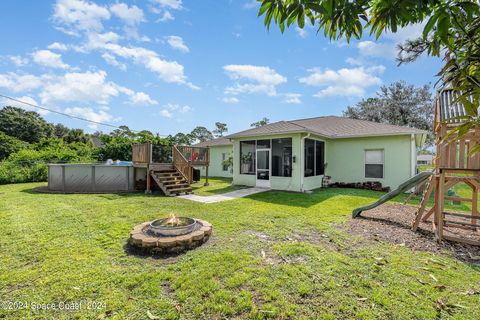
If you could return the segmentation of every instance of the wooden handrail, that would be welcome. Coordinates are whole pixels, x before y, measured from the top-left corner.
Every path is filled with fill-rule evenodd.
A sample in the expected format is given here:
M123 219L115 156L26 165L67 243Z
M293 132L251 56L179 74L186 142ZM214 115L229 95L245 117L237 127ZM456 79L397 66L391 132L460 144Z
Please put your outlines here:
M185 156L178 149L176 145L172 146L172 159L173 165L183 176L190 184L193 182L193 174L192 170L193 168L191 162L192 161L187 160Z
M191 161L192 165L204 166L208 166L209 165L210 155L209 148L202 147L182 146L177 146L177 149L185 158L186 159Z

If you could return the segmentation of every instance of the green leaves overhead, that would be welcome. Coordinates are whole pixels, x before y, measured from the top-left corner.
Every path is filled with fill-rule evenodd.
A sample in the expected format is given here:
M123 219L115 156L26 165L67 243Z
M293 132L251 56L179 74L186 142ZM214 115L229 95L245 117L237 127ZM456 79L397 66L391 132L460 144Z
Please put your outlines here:
M317 28L318 32L323 30L323 35L331 40L346 39L347 43L352 38L361 39L364 29L369 30L370 34L378 39L384 32L395 32L404 27L425 22L422 37L408 40L403 44L399 44L399 55L397 59L402 63L414 61L424 53L433 56L445 55L445 64L437 75L441 78L442 85L448 85L458 92L467 112L470 118L464 120L475 126L479 125L477 108L480 103L480 4L477 0L359 0L259 0L263 3L259 12L260 16L264 15L264 24L268 29L272 21L278 24L282 33L285 29L285 23L289 27L296 22L299 28L305 28L306 21Z

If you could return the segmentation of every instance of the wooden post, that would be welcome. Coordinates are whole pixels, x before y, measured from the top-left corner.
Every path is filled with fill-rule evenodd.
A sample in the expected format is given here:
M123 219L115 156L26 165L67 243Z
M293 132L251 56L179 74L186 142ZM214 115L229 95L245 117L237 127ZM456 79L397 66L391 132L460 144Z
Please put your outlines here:
M151 193L151 183L150 170L149 165L147 165L146 182L146 189L145 193Z
M478 212L478 195L479 189L477 188L472 188L472 221L471 219L472 224L476 224L477 220ZM477 229L478 231L478 228Z
M413 231L416 231L421 220L424 212L429 200L432 193L434 184L436 179L433 175L428 181L428 185L423 195L420 207L417 212L416 217L413 223L412 228Z
M445 171L441 170L439 179L438 180L438 184L436 202L435 219L437 224L436 229L437 239L439 242L442 241L443 235L443 221L444 201L444 197L445 189L444 191L445 183Z
M208 186L209 185L208 178L208 173L209 165L207 165L206 168L206 179L204 185L204 186Z
M152 155L153 157L152 152L153 154L152 149L152 144L149 140L149 142L147 142L147 149L148 154L147 158L148 160L148 164L152 163Z

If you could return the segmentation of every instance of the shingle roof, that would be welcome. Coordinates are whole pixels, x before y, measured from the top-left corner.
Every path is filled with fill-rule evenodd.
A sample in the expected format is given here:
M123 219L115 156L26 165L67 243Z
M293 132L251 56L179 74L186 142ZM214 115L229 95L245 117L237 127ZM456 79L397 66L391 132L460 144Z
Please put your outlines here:
M377 136L416 134L424 134L428 132L426 131L408 127L385 124L362 120L353 119L342 117L330 116L312 118L288 121L282 121L269 124L258 128L254 128L243 131L227 136L227 138L233 138L253 136L279 134L286 133L307 132L319 135L328 138L343 138L354 137Z
M232 145L232 143L230 140L230 139L224 137L221 137L207 141L198 143L192 146L197 147L206 147L217 146L228 145Z

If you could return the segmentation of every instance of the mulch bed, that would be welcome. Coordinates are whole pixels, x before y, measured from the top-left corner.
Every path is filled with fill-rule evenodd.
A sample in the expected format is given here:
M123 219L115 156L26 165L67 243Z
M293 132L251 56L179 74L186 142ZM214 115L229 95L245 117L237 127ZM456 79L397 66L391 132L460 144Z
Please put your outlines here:
M416 233L411 230L411 225L417 208L409 205L391 204L384 204L384 205L362 213L361 217L353 219L346 224L346 228L350 233L378 241L386 241L400 245L404 245L415 251L424 251L436 253L442 253L449 252L458 259L467 262L480 264L480 247L461 243L447 241L443 241L439 244L435 239L432 229L431 221L421 223ZM449 233L458 237L480 240L480 234L472 231L455 228L449 228Z
M384 187L380 182L376 181L369 181L365 182L337 182L329 184L329 187L340 188L348 188L361 189L377 191L386 192L390 192L390 187Z

